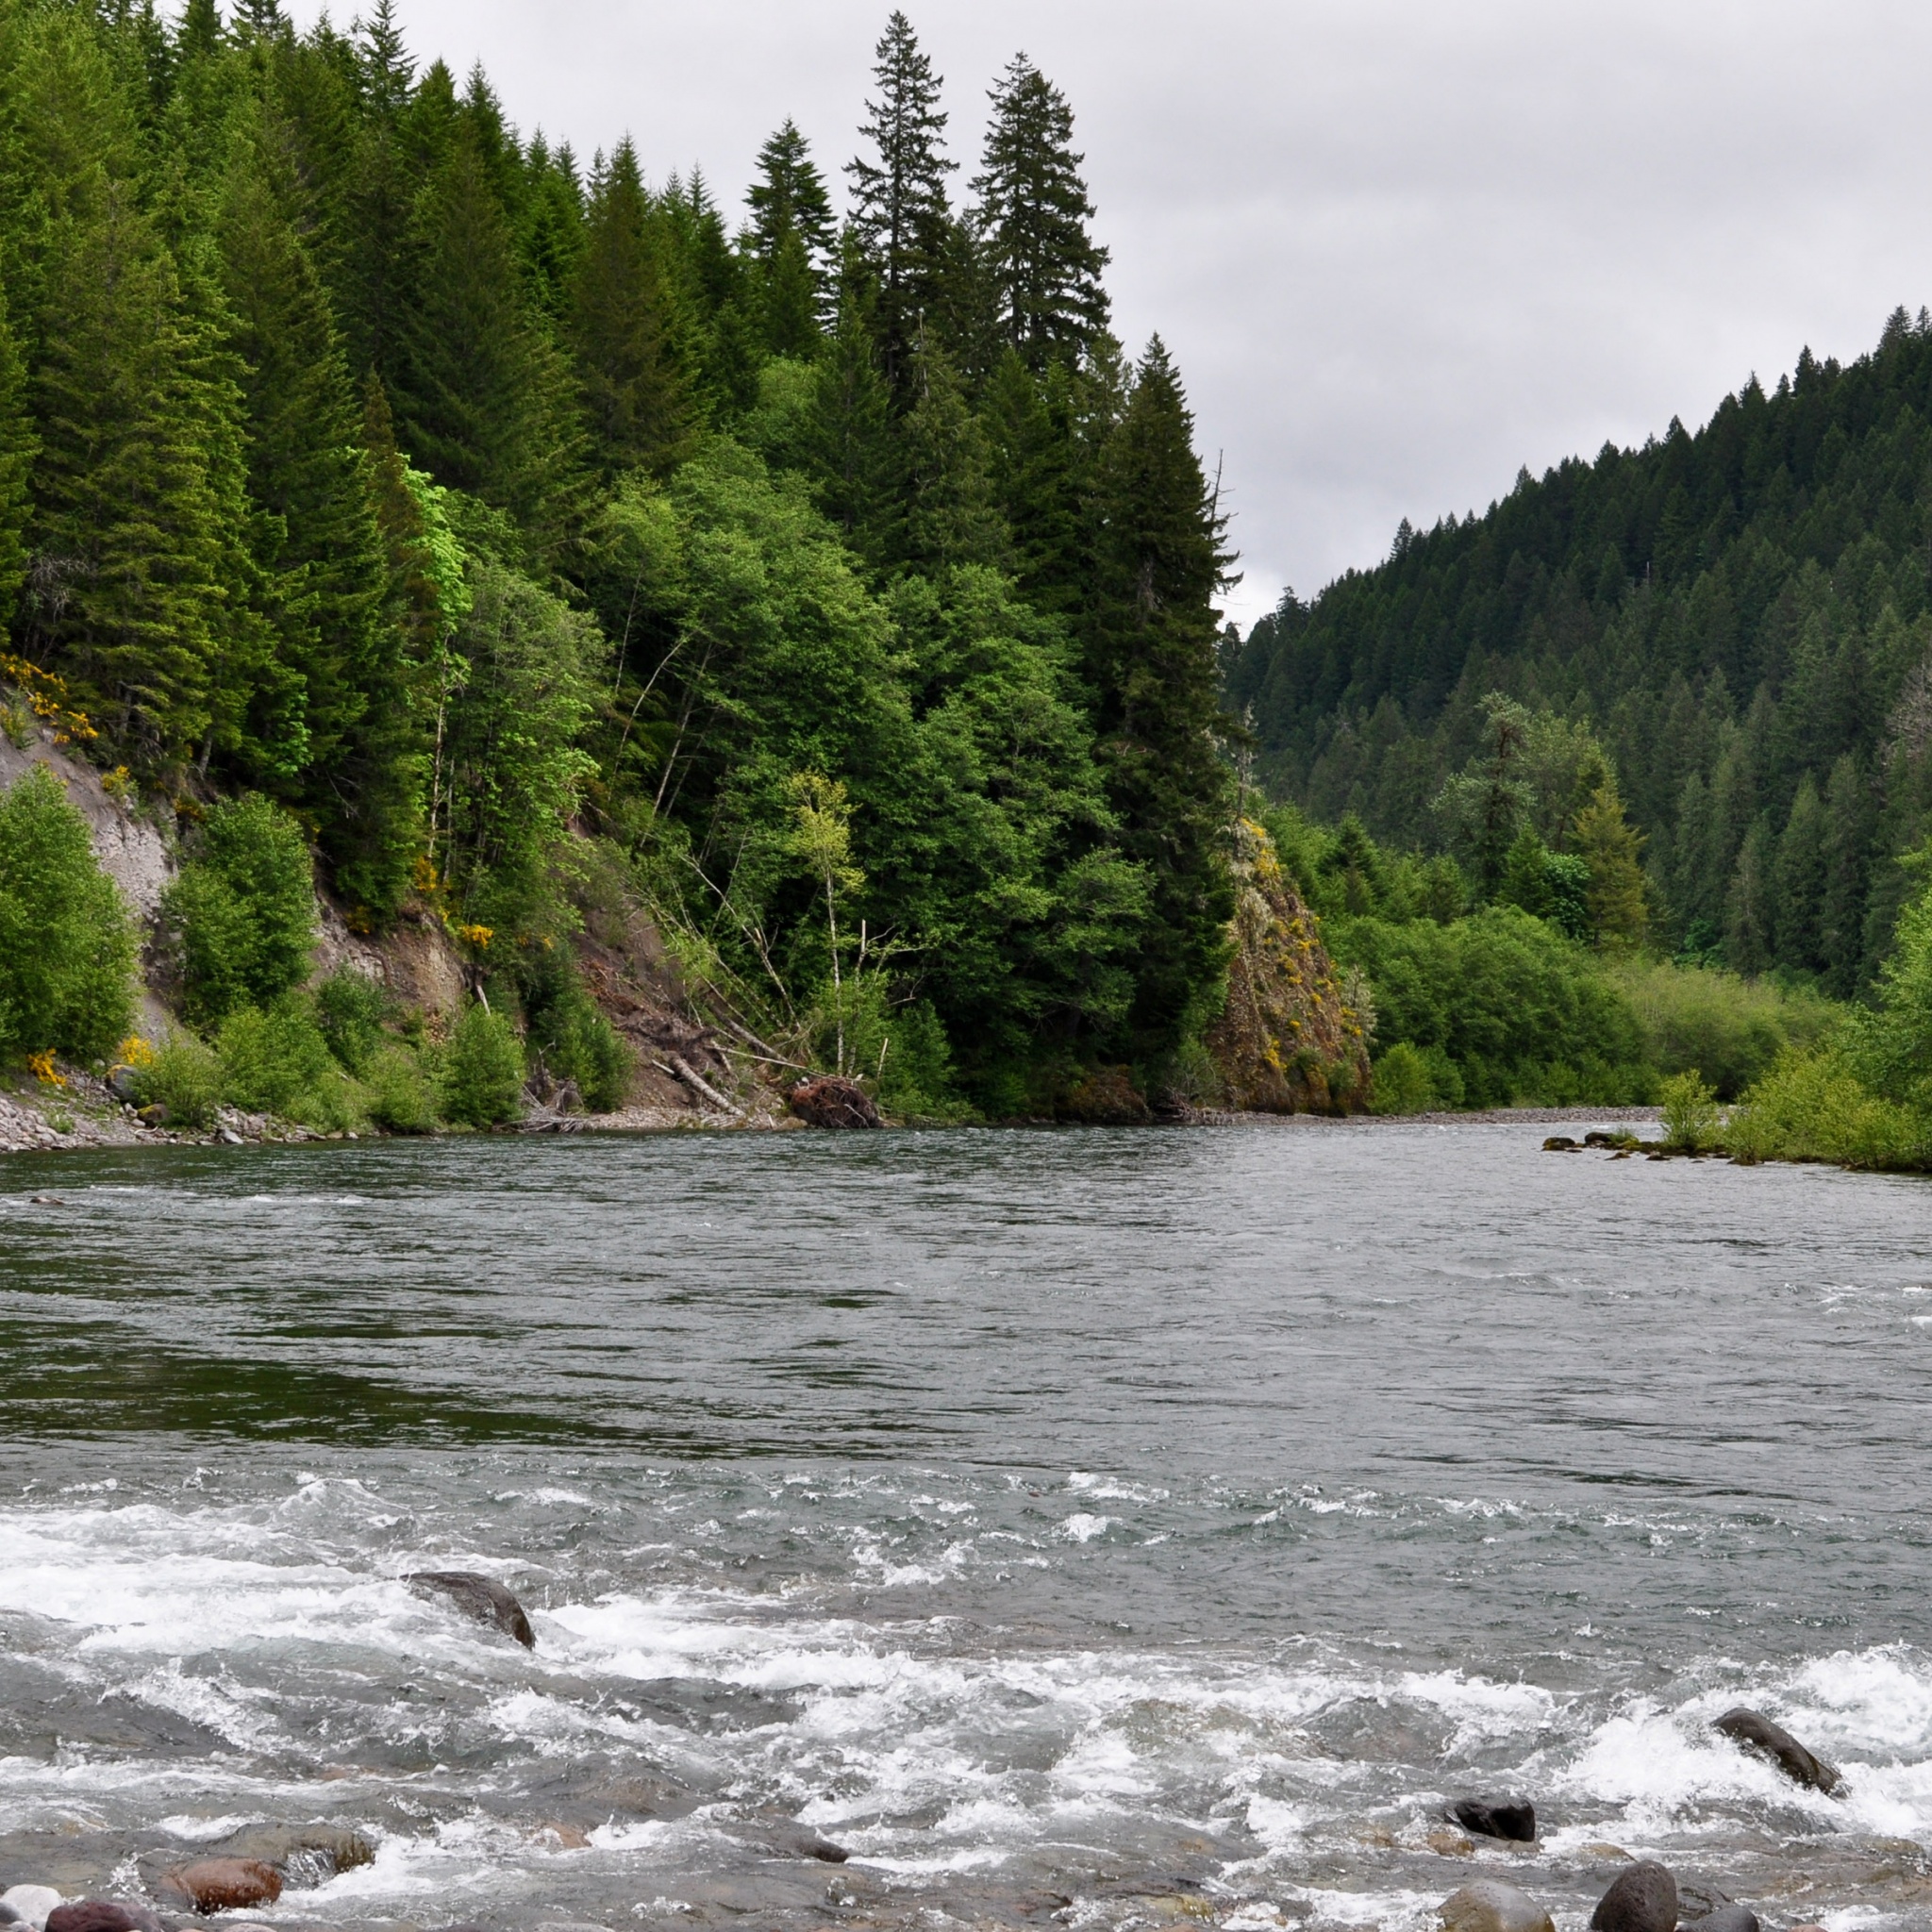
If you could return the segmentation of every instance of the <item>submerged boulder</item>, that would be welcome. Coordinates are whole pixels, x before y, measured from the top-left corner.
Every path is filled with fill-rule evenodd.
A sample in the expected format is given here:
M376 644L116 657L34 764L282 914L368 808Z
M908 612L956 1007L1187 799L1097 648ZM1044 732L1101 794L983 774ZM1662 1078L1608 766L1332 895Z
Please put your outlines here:
M535 1649L535 1638L526 1615L517 1598L502 1584L474 1572L430 1572L411 1574L405 1579L416 1594L427 1598L440 1595L449 1600L458 1609L474 1620L503 1631L525 1647Z
M1461 1888L1437 1907L1442 1932L1556 1932L1550 1914L1520 1889L1500 1880L1483 1879Z
M1447 1815L1467 1831L1476 1835L1510 1841L1531 1843L1537 1839L1535 1807L1525 1800L1460 1800L1451 1806Z
M164 1932L160 1920L145 1907L95 1899L88 1899L57 1907L47 1917L44 1932Z
M1754 1710L1740 1707L1717 1719L1714 1728L1742 1747L1772 1761L1791 1780L1829 1795L1842 1783L1840 1771L1797 1741L1790 1733Z
M1597 1904L1590 1922L1591 1932L1677 1932L1679 1899L1675 1878L1667 1867L1651 1859L1637 1862L1618 1876Z
M341 1873L374 1862L375 1849L370 1840L352 1829L323 1824L304 1825L253 1825L244 1827L210 1848L210 1855L232 1859L258 1861L274 1869L285 1886L305 1889L316 1888Z
M1708 1914L1680 1922L1679 1932L1761 1932L1760 1921L1749 1908L1740 1904L1726 1903Z
M274 1867L258 1859L229 1857L202 1858L169 1872L164 1881L168 1892L201 1914L233 1910L275 1903L282 1895L283 1880Z
M4 1907L17 1922L32 1928L32 1932L42 1932L48 1916L62 1904L61 1894L51 1887L20 1883L0 1895L0 1907Z
M883 1124L875 1105L857 1082L835 1074L800 1082L790 1093L787 1101L792 1113L811 1126L828 1129L877 1129Z

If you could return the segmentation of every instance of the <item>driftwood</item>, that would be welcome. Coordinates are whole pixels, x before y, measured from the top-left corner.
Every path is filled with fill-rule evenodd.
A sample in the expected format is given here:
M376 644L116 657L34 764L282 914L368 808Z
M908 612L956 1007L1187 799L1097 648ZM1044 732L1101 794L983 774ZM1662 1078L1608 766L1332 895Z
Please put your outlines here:
M788 1097L791 1111L810 1125L829 1129L877 1129L883 1124L875 1105L857 1082L839 1076L822 1076L794 1086Z

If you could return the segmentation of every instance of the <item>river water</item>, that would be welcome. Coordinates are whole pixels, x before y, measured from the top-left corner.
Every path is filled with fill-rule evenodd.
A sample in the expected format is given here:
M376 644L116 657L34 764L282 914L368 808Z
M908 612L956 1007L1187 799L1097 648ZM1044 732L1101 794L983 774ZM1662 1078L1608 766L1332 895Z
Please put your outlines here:
M1932 1190L1910 1179L1542 1154L1539 1126L1356 1124L1148 1131L483 1140L0 1159L0 1880L117 1893L251 1823L353 1827L375 1856L258 1916L293 1925L1014 1925L1418 1928L1472 1874L1509 1875L1575 1929L1625 1856L1655 1856L1787 1924L1878 1931L1932 1925ZM1802 1791L1708 1730L1738 1701L1765 1709L1846 1772L1841 1797ZM474 1568L508 1582L531 1610L534 1654L405 1587L423 1569ZM1451 1798L1502 1792L1538 1803L1541 1844L1461 1855L1438 1822Z

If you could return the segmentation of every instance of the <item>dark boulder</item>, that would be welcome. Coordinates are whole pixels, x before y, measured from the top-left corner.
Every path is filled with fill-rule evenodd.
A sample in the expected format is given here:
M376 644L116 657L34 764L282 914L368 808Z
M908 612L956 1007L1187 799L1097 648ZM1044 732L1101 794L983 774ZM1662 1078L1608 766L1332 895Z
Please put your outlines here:
M318 1887L341 1873L374 1862L375 1849L370 1841L352 1829L321 1824L298 1826L281 1825L249 1825L209 1848L209 1857L258 1861L275 1869L285 1886L307 1890Z
M1528 1801L1491 1800L1459 1800L1450 1807L1447 1816L1471 1834L1511 1841L1528 1843L1536 1841L1537 1828L1534 1807Z
M1742 1747L1773 1761L1791 1780L1828 1794L1838 1790L1842 1778L1837 1769L1807 1749L1780 1726L1747 1707L1736 1707L1717 1720L1714 1728Z
M164 1882L170 1893L202 1914L246 1908L274 1903L282 1895L283 1880L274 1867L258 1859L215 1857L200 1859L169 1872Z
M1544 1151L1564 1152L1581 1151L1578 1142L1571 1136L1554 1135L1546 1138L1542 1144Z
M791 1090L787 1101L793 1113L811 1126L831 1129L877 1129L883 1124L875 1105L856 1081L837 1076L825 1076L802 1082Z
M504 1585L475 1573L457 1572L412 1573L405 1579L415 1593L425 1598L441 1595L447 1598L458 1610L477 1622L496 1627L527 1648L535 1648L534 1635L525 1610L514 1595Z
M1518 1888L1498 1880L1483 1879L1459 1889L1437 1908L1442 1932L1554 1932L1553 1921L1547 1911Z
M1742 1905L1730 1903L1707 1915L1680 1922L1679 1932L1761 1932L1760 1923L1756 1915Z
M1647 1860L1635 1863L1616 1879L1598 1903L1589 1923L1592 1932L1677 1932L1679 1902L1677 1885L1668 1867Z
M164 1932L160 1920L147 1907L89 1898L57 1907L48 1916L45 1932Z

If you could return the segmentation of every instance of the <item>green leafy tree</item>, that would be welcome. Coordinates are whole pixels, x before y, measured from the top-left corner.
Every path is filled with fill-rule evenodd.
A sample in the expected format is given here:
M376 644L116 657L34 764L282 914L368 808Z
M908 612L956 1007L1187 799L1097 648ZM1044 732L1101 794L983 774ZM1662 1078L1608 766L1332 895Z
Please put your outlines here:
M259 794L221 800L208 813L199 834L198 848L165 891L162 908L164 921L176 939L187 1009L198 1021L218 1023L242 1006L269 1007L301 985L308 975L317 935L311 860L300 828L286 811Z
M992 108L981 173L974 181L976 223L987 238L988 261L1004 341L1036 370L1055 357L1077 359L1108 325L1108 305L1102 278L1108 256L1090 236L1093 211L1080 170L1084 157L1073 152L1073 114L1065 96L1021 54L991 92Z
M0 1058L15 1059L50 1050L80 1062L106 1058L128 1025L133 1009L134 928L122 896L93 858L86 822L49 768L37 764L0 797Z

